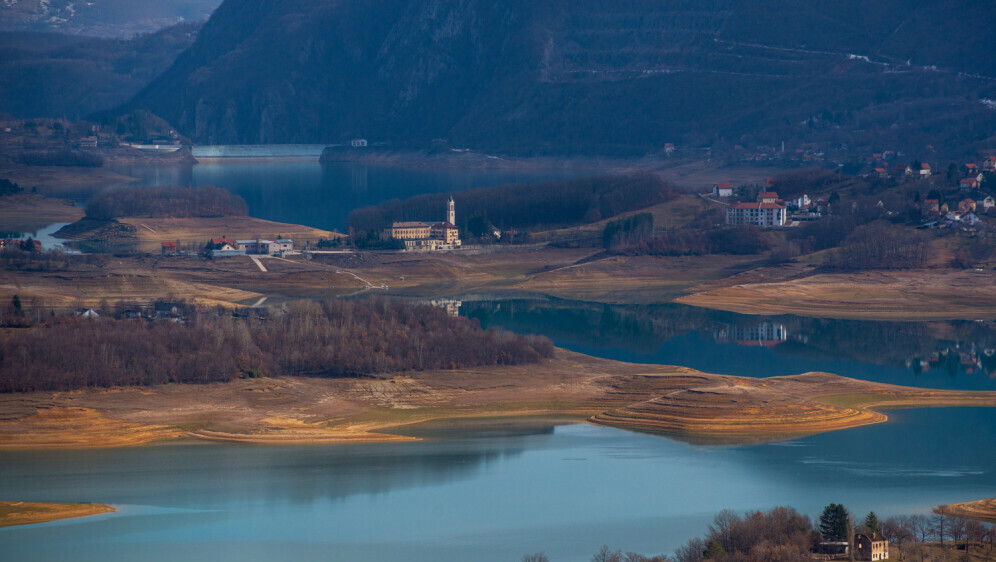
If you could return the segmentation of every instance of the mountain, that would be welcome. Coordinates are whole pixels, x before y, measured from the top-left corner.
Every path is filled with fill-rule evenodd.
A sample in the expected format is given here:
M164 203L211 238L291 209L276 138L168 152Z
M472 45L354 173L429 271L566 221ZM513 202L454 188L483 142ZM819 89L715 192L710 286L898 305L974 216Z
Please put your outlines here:
M336 142L356 136L403 146L425 146L431 139L446 138L450 144L523 154L564 153L638 154L657 151L668 141L697 147L786 141L924 146L963 152L993 146L996 123L996 34L989 0L884 0L875 4L853 0L585 0L507 1L461 0L226 0L214 13L190 49L121 110L148 109L176 125L183 134L204 143Z
M183 22L200 22L206 20L222 0L89 0L82 2L75 0L0 0L0 31L7 32L21 31L46 32L102 37L128 37L140 33L148 33Z
M0 33L0 113L14 118L61 117L76 120L97 111L110 109L128 100L171 66L177 55L192 45L201 23L187 23L173 26L155 33L137 36L130 39L95 38L41 32Z

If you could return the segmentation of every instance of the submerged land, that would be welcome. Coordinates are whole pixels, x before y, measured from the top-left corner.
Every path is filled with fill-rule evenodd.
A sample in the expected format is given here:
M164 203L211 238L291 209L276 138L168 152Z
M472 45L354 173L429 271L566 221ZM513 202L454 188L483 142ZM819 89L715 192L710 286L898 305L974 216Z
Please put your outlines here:
M411 440L402 429L413 424L513 418L544 418L566 423L592 423L665 435L675 439L698 443L753 443L780 440L886 421L882 409L936 406L996 406L996 392L939 391L873 383L822 373L759 379L709 374L682 367L621 363L557 349L556 357L536 364L406 372L359 378L278 377L205 384L169 384L146 388L91 389L62 392L35 392L0 395L0 449L28 449L127 446L174 439L276 444L373 442Z
M117 511L114 507L105 504L75 503L22 502L16 501L0 501L0 527L41 523L56 520L89 516Z

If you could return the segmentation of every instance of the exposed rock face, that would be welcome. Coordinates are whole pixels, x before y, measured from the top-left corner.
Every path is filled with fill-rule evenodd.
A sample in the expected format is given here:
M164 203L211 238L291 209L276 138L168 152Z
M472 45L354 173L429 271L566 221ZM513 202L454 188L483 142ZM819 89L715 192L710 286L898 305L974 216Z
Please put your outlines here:
M147 1L125 0L90 0L83 2L76 0L0 0L0 31L13 31L52 32L101 37L128 37L138 33L149 33L182 22L200 22L206 20L222 0L163 0Z
M176 124L184 134L204 143L329 142L357 137L422 145L434 138L448 138L452 144L525 152L562 152L562 147L603 153L638 152L673 141L704 144L726 136L733 141L762 128L775 138L833 137L829 130L881 128L880 139L908 138L929 119L933 143L979 141L992 133L996 113L978 100L996 97L995 36L985 2L942 1L926 7L911 0L891 0L870 6L855 0L832 2L633 0L628 2L487 0L229 0L219 7L195 43L168 71L132 101L128 108L146 108ZM965 136L965 118L974 119L973 133ZM963 18L944 17L945 10L963 13Z

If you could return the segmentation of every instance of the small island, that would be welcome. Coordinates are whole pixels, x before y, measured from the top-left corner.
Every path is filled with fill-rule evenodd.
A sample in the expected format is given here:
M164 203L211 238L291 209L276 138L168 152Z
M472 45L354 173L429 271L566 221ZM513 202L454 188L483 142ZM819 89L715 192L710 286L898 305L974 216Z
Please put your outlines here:
M113 507L105 504L75 503L26 502L14 501L0 501L0 527L34 524L64 519L89 516L118 511Z

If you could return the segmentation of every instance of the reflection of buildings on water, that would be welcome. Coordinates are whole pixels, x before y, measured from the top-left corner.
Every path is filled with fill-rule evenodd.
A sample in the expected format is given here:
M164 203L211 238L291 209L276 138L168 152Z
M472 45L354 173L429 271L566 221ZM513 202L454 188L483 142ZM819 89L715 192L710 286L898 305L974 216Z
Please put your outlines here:
M448 315L452 317L456 317L459 316L459 311L462 304L462 300L450 299L432 299L434 300L420 301L424 304L445 309Z
M351 188L354 193L359 193L366 192L368 188L368 169L364 166L356 166L351 169Z
M953 373L961 371L967 374L973 374L977 372L981 372L990 376L996 376L996 349L989 348L982 350L976 350L973 345L969 351L948 348L932 353L925 358L917 357L906 360L907 367L920 371L926 371L934 369L945 369Z
M733 325L724 325L713 332L714 340L720 343L734 343L738 345L772 347L785 342L788 338L788 332L784 324L766 321L753 326Z

